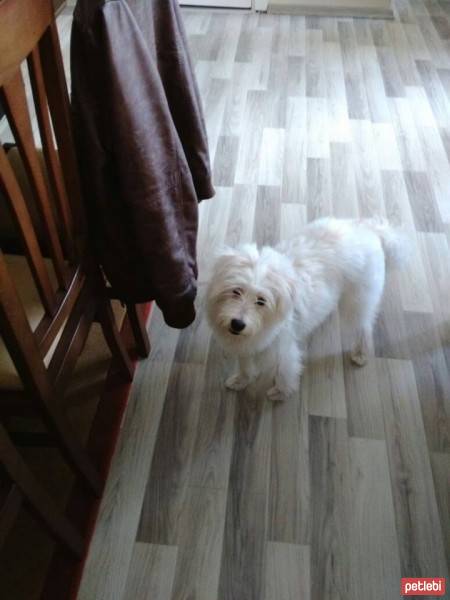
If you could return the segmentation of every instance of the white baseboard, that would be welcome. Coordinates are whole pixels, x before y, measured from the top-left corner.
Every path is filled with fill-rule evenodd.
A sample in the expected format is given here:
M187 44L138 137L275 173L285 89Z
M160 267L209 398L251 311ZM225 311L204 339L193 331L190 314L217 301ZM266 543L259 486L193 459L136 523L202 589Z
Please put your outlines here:
M342 17L357 17L391 19L395 17L392 9L390 0L271 0L265 1L267 12L274 14L285 14L296 15Z

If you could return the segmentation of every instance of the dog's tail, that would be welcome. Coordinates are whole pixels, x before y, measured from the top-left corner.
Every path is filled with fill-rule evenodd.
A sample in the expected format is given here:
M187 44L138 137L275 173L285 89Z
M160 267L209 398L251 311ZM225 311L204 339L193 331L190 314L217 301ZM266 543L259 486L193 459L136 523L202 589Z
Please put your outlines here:
M386 262L387 269L398 269L403 267L407 262L410 255L410 246L407 238L403 231L390 225L386 218L375 218L373 219L368 219L364 221L365 225L377 234L381 242L385 256Z

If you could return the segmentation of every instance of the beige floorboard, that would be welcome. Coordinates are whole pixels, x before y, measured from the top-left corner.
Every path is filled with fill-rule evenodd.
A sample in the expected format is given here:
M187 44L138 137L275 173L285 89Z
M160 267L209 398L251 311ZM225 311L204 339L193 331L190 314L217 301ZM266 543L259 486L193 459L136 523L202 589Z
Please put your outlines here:
M441 527L431 469L430 457L428 452L413 367L410 361L387 360L377 362L380 393L382 400L391 480L401 565L402 577L408 573L416 577L423 577L432 572L447 574L443 535Z
M195 437L195 442L192 457L192 463L189 480L191 485L227 490L234 435L234 423L237 399L224 385L225 379L231 371L230 361L225 358L223 352L218 346L216 342L212 340L206 365L204 386L197 429L191 434Z
M307 184L307 193L306 198L312 199L306 202L307 208L307 214L308 222L315 219L332 214L332 202L333 192L331 182L331 169L330 160L326 159L322 159L308 158L306 170Z
M178 547L178 554L174 580L172 600L209 600L217 597L221 564L227 497L223 490L197 487L189 487L188 492L183 508L183 514L181 520L179 537L177 541Z
M431 453L431 462L434 480L436 488L436 495L441 521L444 537L444 545L446 550L447 560L447 564L450 565L450 520L448 516L450 513L450 488L448 479L450 470L450 455L442 453Z
M177 558L177 548L172 546L161 546L149 544L138 543L134 545L126 586L123 597L126 600L134 600L137 598L144 600L170 600L172 593L172 589Z
M353 160L359 205L359 217L368 218L385 214L380 173L380 168L378 164L374 138L372 127L370 122L366 120L353 120L351 124L352 138Z
M307 106L305 97L291 97L287 99L287 107L285 145L283 172L282 197L283 202L302 203L306 203L306 189L307 149L306 145L307 135L306 130Z
M250 600L259 600L262 596L264 584L264 557L267 534L267 514L269 498L271 431L272 412L269 404L260 393L253 398L246 394L237 402L234 426L234 439L229 478L226 516L218 598L222 600L244 597Z
M351 484L351 492L349 502L351 506L350 545L350 588L349 599L358 600L363 589L366 600L376 600L380 598L394 598L398 592L398 585L401 575L397 536L395 528L394 508L390 486L389 467L385 441L354 438L350 440Z
M233 190L232 203L230 213L230 217L228 223L225 242L232 247L245 243L252 239L255 219L257 191L257 186L247 185L236 185Z
M359 218L359 207L354 168L353 158L350 145L342 143L331 143L330 161L331 179L334 185L333 188L332 199L333 213L336 217L343 218Z
M306 600L310 600L310 555L309 546L304 546L284 543L268 542L266 549L266 563L265 567L266 575L265 585L263 599L268 600Z
M270 485L268 515L268 529L267 536L269 540L294 544L308 544L310 539L310 499L309 464L308 447L309 443L307 403L299 397L292 402L281 404L273 411L272 417L270 471Z
M350 574L351 506L349 500L349 492L351 484L349 442L346 420L312 416L310 420L309 436L310 470L312 506L311 556L311 600L329 600L337 598L348 598L350 591Z
M324 43L324 65L328 107L328 127L330 143L336 142L348 144L351 140L351 136L345 85L341 47L337 41L328 41Z
M430 315L418 313L405 313L405 322L408 332L408 345L413 365L419 399L421 406L423 422L428 446L431 451L440 452L448 452L450 448L450 382L448 366L445 351L442 347L438 327L434 324Z
M156 544L176 545L179 535L179 521L186 499L194 440L191 432L197 428L204 377L204 367L190 364L181 364L173 363L160 422L148 480L148 484L143 502L137 539L141 541Z
M358 438L384 440L385 436L381 400L378 388L378 378L376 368L376 364L373 360L363 369L355 369L347 360L344 366L344 375L346 398L346 407L348 419L348 428L350 436Z

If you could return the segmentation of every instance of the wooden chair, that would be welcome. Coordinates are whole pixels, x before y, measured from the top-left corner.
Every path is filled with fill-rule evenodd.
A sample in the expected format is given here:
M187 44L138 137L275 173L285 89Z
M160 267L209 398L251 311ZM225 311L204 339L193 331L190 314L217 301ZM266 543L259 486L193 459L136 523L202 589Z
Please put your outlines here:
M23 251L22 256L7 256L0 248L0 330L3 346L0 350L0 370L9 369L9 379L0 377L0 414L32 410L42 418L48 432L73 470L97 496L101 493L103 482L74 432L65 414L63 399L68 380L94 320L99 322L116 363L126 378L132 379L132 365L116 327L103 275L89 248L71 130L68 95L51 0L1 0L0 5L0 98L20 153L35 203L35 212L31 211L4 148L0 145L0 190L9 211ZM4 424L0 428L0 503L3 497L6 513L0 509L0 541L16 509L23 501L45 523L50 532L73 552L80 554L81 540L71 526L56 510L23 461ZM33 102L43 150L47 180L44 176L36 148L22 70L24 60L28 66ZM148 340L135 306L129 306L130 320L135 330L139 354L148 355Z

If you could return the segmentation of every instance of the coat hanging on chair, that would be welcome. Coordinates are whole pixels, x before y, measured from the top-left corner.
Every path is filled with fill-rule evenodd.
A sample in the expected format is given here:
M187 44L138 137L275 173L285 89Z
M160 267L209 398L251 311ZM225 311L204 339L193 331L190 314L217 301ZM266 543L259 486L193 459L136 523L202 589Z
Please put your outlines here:
M197 272L196 247L199 201L213 196L207 140L199 95L194 76L179 8L175 0L79 0L74 15L71 52L73 120L79 161L91 230L104 271L120 299L133 302L155 300L162 310L167 324L176 327L186 327L195 317L194 304Z

